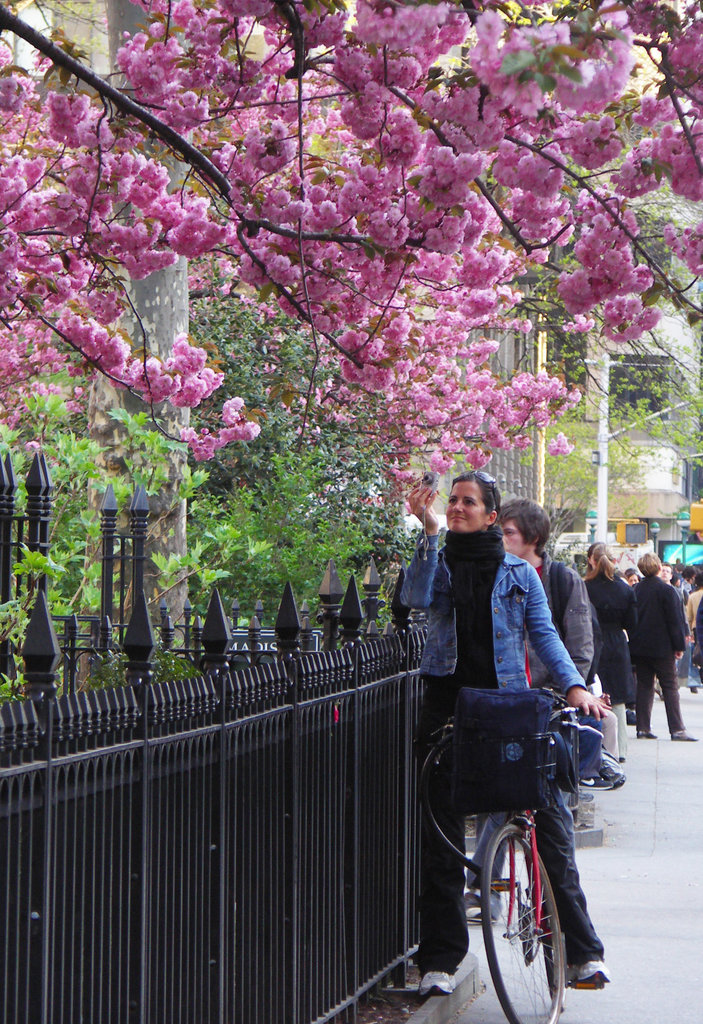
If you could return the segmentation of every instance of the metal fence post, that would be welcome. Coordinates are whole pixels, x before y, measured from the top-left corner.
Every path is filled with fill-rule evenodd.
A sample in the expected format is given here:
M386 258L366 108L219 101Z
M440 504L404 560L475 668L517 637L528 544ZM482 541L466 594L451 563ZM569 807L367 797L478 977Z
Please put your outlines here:
M361 626L364 614L355 577L351 575L340 611L340 620L343 644L351 650L352 672L353 707L351 746L351 780L347 798L350 811L349 847L346 855L348 877L347 890L351 895L351 932L349 956L349 966L352 988L357 989L360 977L360 897L360 812L361 711L360 678L360 666Z
M289 700L292 710L286 777L287 781L287 818L289 832L286 859L285 919L289 938L290 960L289 991L287 1001L289 1008L287 1024L299 1024L300 981L299 957L299 935L300 827L300 727L298 704L298 666L301 624L290 582L286 584L275 624L278 658L284 666L288 682Z
M219 696L220 729L219 758L219 826L215 849L211 845L211 853L217 854L218 874L218 921L217 950L210 957L217 956L218 1022L224 1024L225 1019L226 913L228 904L227 881L227 842L229 833L228 802L228 769L226 724L227 720L227 684L229 680L228 659L232 638L229 620L225 612L219 592L216 588L212 593L202 631L202 641L204 649L201 668L218 684Z
M132 541L132 576L133 602L144 589L145 556L145 550L147 531L147 523L149 512L148 501L145 488L141 484L135 490L130 507L130 522Z
M63 658L64 663L63 680L63 693L74 693L75 689L78 666L78 640L79 626L77 617L74 613L65 620L64 631Z
M363 600L366 615L367 623L372 621L377 622L380 610L385 606L385 602L380 598L381 580L376 568L373 558L371 558L368 568L364 577L362 585L366 596Z
M405 569L401 566L395 585L390 607L392 621L396 635L401 639L403 645L404 683L401 691L403 730L403 758L405 783L403 797L403 826L401 838L401 862L400 891L403 909L402 922L402 934L398 937L402 949L408 950L410 943L410 904L407 898L411 885L411 851L414 795L413 774L415 770L413 746L413 723L411 692L411 655L410 609L401 602L400 596L405 580ZM407 962L405 959L395 973L395 983L405 988L408 972Z
M361 624L363 620L363 611L355 578L351 575L340 611L341 637L344 645L353 643L359 639Z
M400 598L405 579L405 569L401 566L399 571L390 605L391 617L396 633L405 637L409 631L410 623L411 610L401 602Z
M315 650L315 643L313 629L311 624L309 606L305 600L300 609L301 629L300 638L301 652L309 652Z
M42 848L36 848L37 859L41 858L37 873L40 881L32 894L30 958L29 969L34 976L28 988L30 995L30 1019L38 1024L50 1024L51 984L51 935L52 923L50 909L52 905L54 829L54 785L52 755L52 732L55 696L57 692L56 669L61 659L61 652L49 612L44 592L39 589L22 648L27 696L36 709L41 735L41 742L46 763L44 794L44 826ZM37 966L33 961L31 950L36 937L38 947Z
M133 916L134 924L131 947L133 957L140 966L133 984L130 999L138 1024L149 1024L149 934L150 930L149 911L150 803L150 764L148 712L149 708L149 685L153 676L152 665L154 638L144 591L140 589L134 598L132 615L124 637L123 646L128 658L125 676L127 683L134 686L141 713L142 762L141 769L141 815L139 841L139 870L133 874L133 880L140 882L138 912Z
M17 485L9 453L4 462L0 461L0 603L7 603L12 597L13 533L13 526ZM10 639L0 641L0 673L10 676L14 667Z
M34 458L26 479L27 502L26 506L27 524L27 545L30 551L37 551L46 557L49 553L49 523L51 516L51 497L53 486L45 458L37 452ZM46 593L47 585L46 575L42 575L37 582L37 589Z
M168 614L162 618L160 630L160 637L162 648L167 651L172 648L175 638L175 630L173 625L173 621L171 616Z
M260 658L260 653L262 649L261 636L261 624L256 614L255 614L250 621L247 634L247 643L249 655L249 664L253 667L257 664Z
M109 484L104 495L101 508L101 530L102 552L101 579L101 622L99 640L99 649L105 652L108 648L111 638L106 633L104 629L107 620L112 621L114 617L114 547L117 517L117 505L112 484Z
M327 651L332 651L336 649L338 633L340 602L344 593L339 579L334 561L330 559L320 588L319 595L322 606L318 615L318 619L322 624L323 639L322 650Z

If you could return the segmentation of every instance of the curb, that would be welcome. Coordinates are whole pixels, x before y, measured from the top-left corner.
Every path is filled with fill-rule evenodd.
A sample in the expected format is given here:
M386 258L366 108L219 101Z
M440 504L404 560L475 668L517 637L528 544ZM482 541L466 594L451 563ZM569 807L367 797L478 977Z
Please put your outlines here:
M576 849L600 847L604 842L604 828L599 812L600 808L594 792L581 792L579 800L579 812L575 822L574 835Z
M604 841L604 827L601 825L583 830L574 829L575 849L603 847Z
M428 997L424 1002L407 1020L407 1024L446 1024L469 1002L482 991L479 975L477 957L469 952L456 971L456 989L449 995Z

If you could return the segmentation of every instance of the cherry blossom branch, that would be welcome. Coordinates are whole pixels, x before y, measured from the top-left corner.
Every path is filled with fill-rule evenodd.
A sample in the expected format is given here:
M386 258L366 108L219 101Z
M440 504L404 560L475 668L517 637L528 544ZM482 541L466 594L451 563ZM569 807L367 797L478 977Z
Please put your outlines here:
M78 79L93 89L101 96L110 100L114 107L123 113L134 118L153 131L160 140L215 185L222 198L231 204L230 187L228 180L205 155L174 130L142 106L131 99L100 76L96 74L7 9L4 5L0 4L0 31L7 30L21 38L57 66L65 69Z
M244 233L243 227L241 224L237 229L237 237L243 249L261 272L274 286L281 297L286 300L304 322L310 323L309 315L303 304L283 285L271 278L264 262L260 259L247 242ZM352 362L359 367L363 365L358 356L344 348L332 335L325 331L317 331L338 351Z
M485 184L478 178L473 178L473 182L494 211L506 229L515 239L528 255L532 252L544 248L552 247L561 230L554 239L541 243L530 243L523 237L516 224L506 215ZM386 88L410 109L416 113L419 109L418 104L398 87L386 83ZM434 119L428 119L429 126L440 142L455 151L455 148ZM426 112L422 112L426 118Z
M671 292L679 296L684 303L697 312L702 309L684 295L687 289L678 288L667 274L628 228L619 215L612 210L611 206L585 178L573 171L562 161L541 147L506 133L505 139L518 147L525 148L538 155L559 169L566 175L577 182L602 208L608 217L629 240L634 249L657 274Z
M144 395L132 386L113 374L93 358L87 355L64 331L42 314L33 309L24 301L25 308L31 309L32 315L48 329L58 337L86 363L120 389L126 391L141 402L147 404L150 410L150 419L155 429L169 440L180 441L181 438L171 434L156 417L154 403L151 398L145 402ZM140 327L143 333L143 326L140 320Z
M676 94L675 79L669 58L668 48L667 44L661 44L659 48L661 59L659 66L666 83L667 93L674 107L680 124L685 136L700 176L703 177L703 162L700 156L688 122L686 118L679 98Z

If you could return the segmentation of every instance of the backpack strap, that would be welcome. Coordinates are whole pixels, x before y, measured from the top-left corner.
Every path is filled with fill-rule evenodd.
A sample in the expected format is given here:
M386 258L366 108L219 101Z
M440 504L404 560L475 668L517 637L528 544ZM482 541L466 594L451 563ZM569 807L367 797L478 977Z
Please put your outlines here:
M555 560L551 562L550 573L550 586L552 602L552 617L554 623L562 639L564 635L563 620L569 597L568 576L568 569L563 562Z
M552 616L554 623L562 638L564 637L563 621L569 597L569 591L568 580L569 570L563 562L553 561L550 570L550 577L552 604ZM602 633L596 609L589 600L594 649L594 656L585 682L587 686L593 683L593 678L597 671L598 663L603 644Z

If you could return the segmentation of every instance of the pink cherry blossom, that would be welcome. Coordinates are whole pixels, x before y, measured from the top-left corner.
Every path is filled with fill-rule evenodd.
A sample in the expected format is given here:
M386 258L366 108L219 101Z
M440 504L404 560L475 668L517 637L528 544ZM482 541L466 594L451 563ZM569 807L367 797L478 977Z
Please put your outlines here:
M560 432L548 442L547 447L548 453L553 456L566 455L570 454L574 450L574 445L569 442L563 432Z
M703 197L703 145L698 129L703 113L703 26L695 3L673 9L663 0L567 7L386 0L359 0L352 6L291 4L295 33L273 0L140 0L140 31L124 38L117 64L132 96L205 155L224 178L181 164L136 119L115 116L94 93L50 75L40 91L31 76L16 72L8 45L0 41L0 292L4 419L21 415L22 389L61 369L76 377L102 372L151 401L193 407L216 392L222 378L195 340L174 338L170 357L156 359L147 336L134 349L119 323L129 303L123 277L141 280L187 257L194 286L208 289L215 267L220 290L277 305L308 326L317 369L315 398L333 419L348 423L371 393L381 412L379 429L394 447L400 473L413 448L434 450L437 469L461 455L474 465L486 464L492 447L529 446L531 431L572 407L578 396L555 377L522 373L504 381L491 365L495 342L483 336L534 331L527 281L539 280L559 298L563 329L625 341L641 337L656 325L653 284L667 287L661 248L678 257L689 276L678 285L677 301L696 309L696 280L703 268L703 229L696 219L670 224L654 242L640 228L638 198L661 191L695 204ZM182 436L199 458L209 458L224 444L253 438L259 429L238 398L228 398L219 427ZM641 95L634 62L638 61L653 87Z

